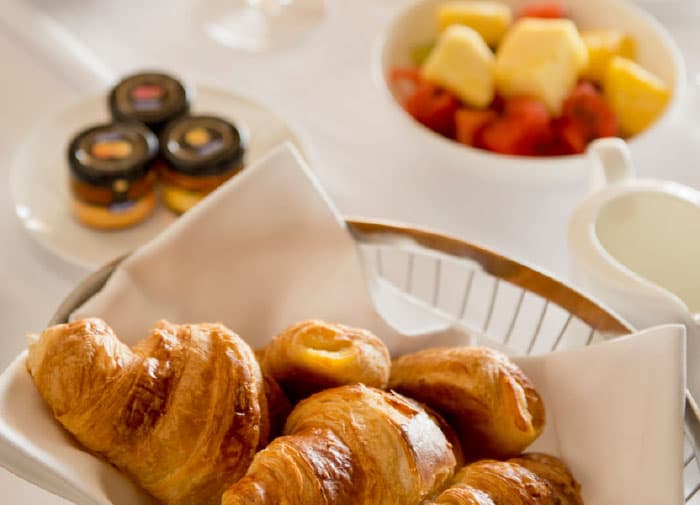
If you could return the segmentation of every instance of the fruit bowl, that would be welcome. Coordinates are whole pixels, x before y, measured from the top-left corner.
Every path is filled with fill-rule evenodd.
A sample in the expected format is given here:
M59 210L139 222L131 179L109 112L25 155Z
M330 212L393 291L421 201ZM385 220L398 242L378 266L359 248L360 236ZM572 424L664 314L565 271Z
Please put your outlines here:
M417 142L423 142L434 156L437 163L460 163L465 169L490 178L503 178L507 180L550 182L557 181L582 179L586 166L583 155L525 157L494 153L462 144L441 135L422 125L403 109L399 87L389 79L392 69L412 66L411 51L435 39L438 33L435 10L447 0L420 0L398 13L390 23L382 37L376 63L379 85L384 90L391 107L402 118L403 130ZM606 29L623 31L634 39L637 47L636 58L639 64L663 80L671 91L671 97L664 111L658 119L642 132L629 139L633 150L635 145L654 141L679 108L685 83L685 66L679 50L667 32L656 20L641 9L623 0L571 0L565 3L569 17L582 29ZM516 13L533 0L500 0Z

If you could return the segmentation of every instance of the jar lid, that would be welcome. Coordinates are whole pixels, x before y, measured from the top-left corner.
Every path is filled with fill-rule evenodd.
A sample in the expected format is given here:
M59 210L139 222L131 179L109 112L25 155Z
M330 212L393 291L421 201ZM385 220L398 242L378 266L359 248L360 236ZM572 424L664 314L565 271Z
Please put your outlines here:
M186 116L169 123L160 135L161 151L165 159L173 169L188 175L214 175L223 173L237 167L242 161L245 150L240 132L233 124L219 117L199 115L201 116Z
M144 176L149 172L150 165L158 152L158 141L156 136L146 127L138 123L121 123L115 122L91 127L77 134L70 143L68 150L68 161L72 174L77 178L89 184L99 186L113 186L117 184L127 184Z
M169 121L188 113L190 104L190 97L187 88L177 79L166 74L153 72L147 72L128 76L118 83L112 90L109 96L109 105L113 118L118 121L133 120L142 122L156 131Z

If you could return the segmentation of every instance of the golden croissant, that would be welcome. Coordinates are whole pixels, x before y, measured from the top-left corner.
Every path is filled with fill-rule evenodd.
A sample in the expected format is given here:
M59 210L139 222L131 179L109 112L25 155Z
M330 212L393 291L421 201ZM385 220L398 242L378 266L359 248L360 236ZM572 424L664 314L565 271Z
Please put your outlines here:
M357 384L322 391L299 403L287 419L284 436L277 438L256 455L246 475L226 491L222 499L222 505L417 505L441 488L451 476L455 467L455 458L451 446L435 421L416 403L400 395Z
M539 453L528 453L508 461L515 463L527 469L549 483L552 489L555 499L556 505L583 505L583 501L580 493L581 486L575 479L567 466L559 459L550 455Z
M385 388L389 378L391 359L385 344L376 336L367 330L316 320L308 320L291 326L273 339L264 350L263 365L265 372L273 376L292 397L300 398L324 389L349 384L362 383L370 387Z
M399 392L426 404L445 416L457 430L468 459L487 457L503 459L519 454L541 434L545 421L544 405L534 386L521 370L503 354L494 350L478 347L457 347L453 348L432 348L400 357L393 362L389 387Z
M162 503L169 505L218 504L224 490L245 473L256 451L267 442L269 423L263 379L259 366L250 347L230 330L219 324L179 325L159 321L148 337L131 348L120 342L106 323L99 319L87 319L49 328L29 347L27 367L40 393L60 423L91 451L103 457L125 472Z
M427 505L584 505L580 493L580 487L562 461L552 456L541 454L528 454L503 462L485 460L474 463L462 468L453 478L451 486L442 492L434 501L430 501Z

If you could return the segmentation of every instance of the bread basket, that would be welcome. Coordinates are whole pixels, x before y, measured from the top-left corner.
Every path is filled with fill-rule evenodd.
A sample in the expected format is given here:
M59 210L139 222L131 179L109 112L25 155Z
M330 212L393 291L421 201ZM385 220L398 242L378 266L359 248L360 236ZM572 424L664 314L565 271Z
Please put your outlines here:
M368 277L388 284L421 305L442 316L463 321L470 327L478 329L490 341L514 355L535 354L586 345L627 334L635 330L628 323L590 298L559 281L535 269L483 248L455 238L402 225L363 220L349 220L346 225L357 241ZM695 404L689 398L686 410L686 441L684 451L685 504L700 504L700 466L695 441L700 433L700 422ZM122 258L118 258L90 275L68 296L55 313L49 324L65 323L73 311L102 288Z

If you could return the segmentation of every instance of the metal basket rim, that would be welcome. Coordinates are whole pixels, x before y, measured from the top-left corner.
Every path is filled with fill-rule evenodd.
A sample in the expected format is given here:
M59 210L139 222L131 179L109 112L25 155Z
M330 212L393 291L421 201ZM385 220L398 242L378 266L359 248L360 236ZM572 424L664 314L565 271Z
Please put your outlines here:
M591 297L551 275L525 263L505 256L490 249L448 234L397 222L359 218L346 219L346 224L350 232L358 242L372 241L382 243L388 246L408 240L424 248L462 259L467 258L478 262L486 272L536 294L566 310L586 323L597 331L619 335L633 332L634 328L616 313ZM90 274L78 284L62 302L50 320L49 325L59 324L67 322L71 313L101 289L118 266L129 255L127 254L113 260Z

